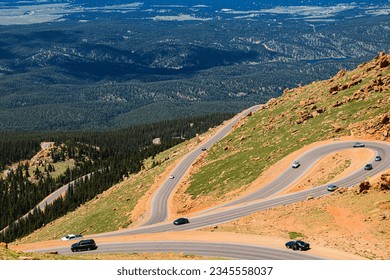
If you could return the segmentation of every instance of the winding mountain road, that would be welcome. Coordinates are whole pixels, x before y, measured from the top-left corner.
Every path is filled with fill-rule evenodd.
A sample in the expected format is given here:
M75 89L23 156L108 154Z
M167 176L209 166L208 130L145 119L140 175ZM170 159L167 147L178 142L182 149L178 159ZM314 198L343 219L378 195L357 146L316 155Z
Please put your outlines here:
M193 230L223 223L237 219L255 212L283 205L295 203L311 197L315 198L329 194L324 184L320 186L294 193L277 196L276 195L304 175L320 158L330 153L352 148L353 141L333 143L309 150L299 157L302 164L300 168L296 169L290 168L273 181L261 189L249 195L226 204L216 207L211 211L199 213L191 218L191 223L175 227L171 222L163 222L147 225L134 229L129 229L92 235L91 238L99 238L103 237L170 232ZM256 245L205 242L162 241L158 242L129 242L100 244L96 253L103 252L181 252L211 256L241 259L320 259L315 256L272 248L268 248ZM373 164L373 170L364 170L364 165L357 171L344 178L333 183L343 187L351 187L366 179L390 168L390 143L365 141L366 148L374 151L376 155L381 155L383 161L374 161L373 157L369 162ZM52 248L63 254L72 254L67 246L58 248ZM48 251L43 249L39 251Z
M151 212L149 220L144 224L145 226L165 221L168 216L168 201L173 191L184 175L194 162L196 158L200 156L203 151L201 147L209 148L228 134L231 130L234 125L238 123L241 119L249 114L254 112L259 109L260 105L256 105L244 111L236 116L229 122L224 126L213 136L206 142L185 156L172 172L172 175L174 175L174 179L167 179L163 184L157 191L152 200L151 207Z
M243 197L222 205L204 211L207 212L223 207L227 207L262 199L268 198L277 194L288 188L306 174L315 164L319 160L329 154L349 149L363 149L361 148L353 148L354 142L348 141L338 142L318 147L306 152L297 159L301 162L301 166L298 169L290 168L285 171L269 184L255 192ZM390 148L389 144L378 142L365 142L366 149L370 149L375 152L375 155L381 155L384 159L381 161L374 161L375 156L369 161L373 166L373 170L364 170L364 163L359 170L340 180L333 182L335 185L342 187L350 187L358 184L363 180L389 168L390 166ZM316 196L320 194L326 194L326 191L318 191L309 195ZM325 190L325 185L323 185L319 188Z
M189 224L185 224L177 227L170 222L162 222L133 229L129 229L94 235L96 237L102 237L126 235L154 233L160 232L193 230L228 222L259 211L282 205L292 204L307 199L309 196L314 198L330 194L327 190L327 184L294 193L271 197L285 189L295 181L304 175L319 159L327 154L346 149L352 148L353 142L346 142L334 143L310 150L300 157L303 165L301 170L297 169L288 169L273 181L261 189L247 196L226 204L219 206L213 208L213 211L204 211L192 217ZM366 148L371 149L382 156L382 161L374 161L374 158L369 162L373 164L373 170L364 170L364 163L359 170L340 180L332 182L341 187L351 187L356 185L367 178L389 169L390 165L390 144L378 142L366 142Z
M333 183L341 187L352 187L369 177L374 176L390 168L390 144L386 142L372 141L365 141L365 148L352 148L354 141L339 141L325 145L309 150L296 159L301 161L301 165L298 169L289 168L273 181L260 189L248 195L198 213L191 217L189 224L178 226L166 221L168 214L168 200L176 186L195 160L203 152L200 146L187 155L176 167L172 173L176 177L172 178L167 178L166 182L159 188L152 199L150 219L142 226L134 229L127 229L88 236L94 238L129 235L193 230L228 222L253 213L274 207L295 203L311 197L315 198L329 194L326 184L290 194L278 195L307 173L317 161L329 154L348 149L369 149L382 157L382 161L375 161L374 157L369 161L373 166L373 170L364 170L365 162L359 170ZM206 242L162 241L158 242L101 243L96 253L103 252L183 252L202 255L242 259L320 259L314 256L272 248L267 248L256 245ZM201 146L208 148L225 136L242 117L257 110L259 106L255 106L237 116L208 141ZM68 247L50 248L56 250L61 254L72 254ZM47 248L33 251L47 251Z

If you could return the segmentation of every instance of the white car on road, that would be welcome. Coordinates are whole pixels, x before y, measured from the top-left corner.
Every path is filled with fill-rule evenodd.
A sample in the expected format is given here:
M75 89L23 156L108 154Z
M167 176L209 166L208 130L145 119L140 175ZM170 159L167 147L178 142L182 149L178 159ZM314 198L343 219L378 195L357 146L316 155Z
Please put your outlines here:
M69 234L66 236L61 238L61 240L65 241L70 240L79 239L84 237L81 235Z
M300 161L297 160L293 162L292 167L293 168L298 168L300 165Z

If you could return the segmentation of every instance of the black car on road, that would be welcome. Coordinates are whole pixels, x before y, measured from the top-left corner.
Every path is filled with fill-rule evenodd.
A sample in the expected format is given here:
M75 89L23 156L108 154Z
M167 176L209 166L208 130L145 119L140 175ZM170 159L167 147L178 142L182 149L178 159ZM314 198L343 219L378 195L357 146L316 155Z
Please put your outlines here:
M331 192L335 191L338 187L336 187L338 186L334 184L330 184L329 186L328 184L327 190Z
M366 164L364 168L366 170L372 170L373 168L372 164Z
M375 161L381 161L382 160L381 155L380 157L379 155L375 157Z
M188 222L190 221L186 218L180 218L176 219L173 223L174 225L178 225L190 223Z
M74 252L81 251L94 250L98 248L98 247L93 239L88 239L86 240L82 240L78 242L71 245L71 251Z
M296 250L309 250L310 248L310 244L305 242L301 240L298 240L294 241L290 241L285 244L286 248Z

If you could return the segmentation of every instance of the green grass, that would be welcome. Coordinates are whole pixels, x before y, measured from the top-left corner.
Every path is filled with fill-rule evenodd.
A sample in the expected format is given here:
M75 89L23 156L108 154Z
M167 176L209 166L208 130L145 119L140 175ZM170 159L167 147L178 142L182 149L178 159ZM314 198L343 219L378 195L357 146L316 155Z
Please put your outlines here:
M289 237L290 239L303 238L305 237L305 235L301 233L295 232L288 232Z
M75 165L75 163L73 159L72 159L61 162L53 163L50 164L54 167L54 171L50 173L51 177L55 179L59 177L60 175L64 174L66 170L69 167L71 170ZM29 174L32 175L33 175L37 167L37 166L31 166L29 169ZM38 166L38 169L44 176L45 174L45 167L43 166Z

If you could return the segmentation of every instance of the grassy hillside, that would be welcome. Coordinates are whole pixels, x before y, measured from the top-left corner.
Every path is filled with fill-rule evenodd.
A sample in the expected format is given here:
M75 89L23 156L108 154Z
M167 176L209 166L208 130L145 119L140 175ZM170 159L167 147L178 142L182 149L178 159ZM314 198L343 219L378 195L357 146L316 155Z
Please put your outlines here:
M206 197L210 204L234 197L238 190L243 190L253 182L262 172L285 156L311 143L336 137L352 135L359 137L369 137L389 141L390 83L390 55L382 55L350 72L341 71L332 79L285 91L280 98L272 99L257 112L243 120L238 124L233 132L209 150L206 155L197 164L196 170L187 181L185 195L191 201L178 210L183 212L193 204L203 202ZM69 233L78 233L89 234L119 229L138 223L145 213L139 210L139 214L134 214L134 208L143 209L139 204L145 204L144 197L151 193L150 190L156 188L160 179L169 174L170 165L197 143L198 139L193 140L165 152L158 157L164 162L156 167L142 172L121 183L75 211L56 221L18 242L32 242L40 240L56 239Z
M311 143L343 136L369 137L389 141L390 83L390 55L381 54L381 56L368 63L360 65L357 69L347 72L343 70L330 80L315 82L306 86L284 91L283 95L279 98L271 100L257 112L243 120L233 132L208 151L208 156L204 158L196 172L189 179L189 185L185 193L193 200L208 196L210 201L223 197L227 199L237 194L237 190L243 190L259 176L262 172L285 156Z

